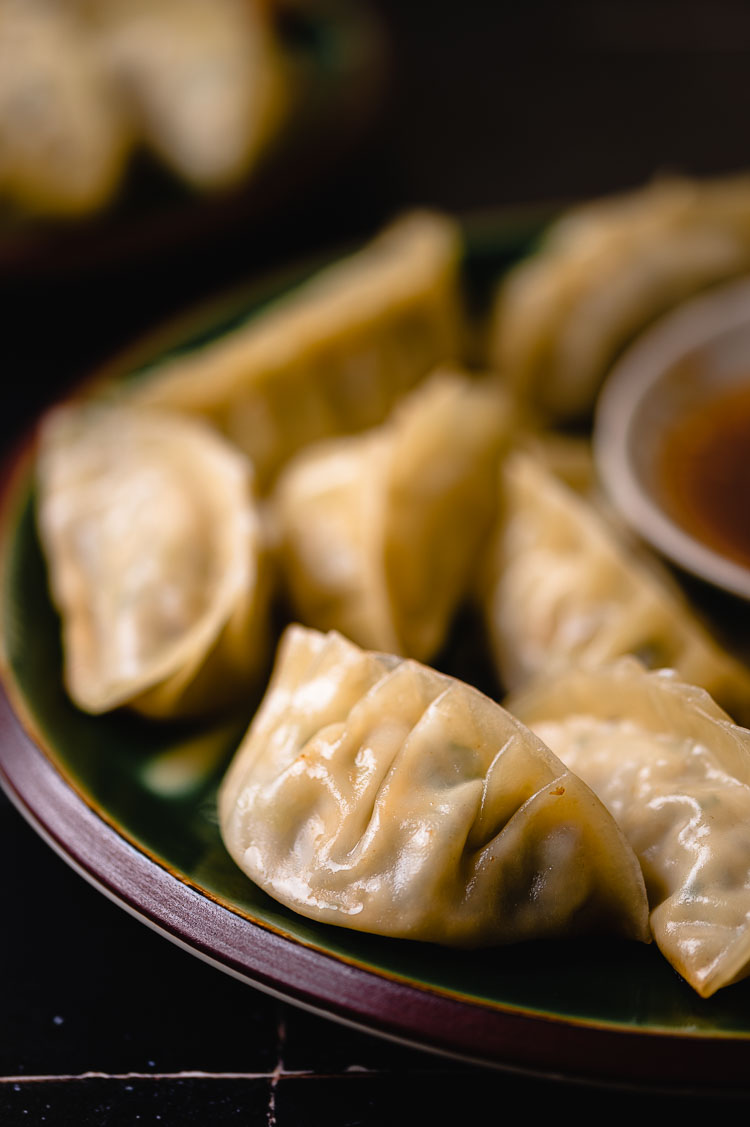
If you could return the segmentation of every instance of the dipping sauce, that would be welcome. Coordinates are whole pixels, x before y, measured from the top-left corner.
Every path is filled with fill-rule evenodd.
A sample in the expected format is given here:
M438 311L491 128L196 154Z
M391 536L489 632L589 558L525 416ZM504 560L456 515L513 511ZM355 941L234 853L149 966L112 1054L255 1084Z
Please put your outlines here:
M695 405L667 434L658 459L657 472L664 500L673 518L686 532L726 558L750 567L750 375L748 384L721 391L714 397Z

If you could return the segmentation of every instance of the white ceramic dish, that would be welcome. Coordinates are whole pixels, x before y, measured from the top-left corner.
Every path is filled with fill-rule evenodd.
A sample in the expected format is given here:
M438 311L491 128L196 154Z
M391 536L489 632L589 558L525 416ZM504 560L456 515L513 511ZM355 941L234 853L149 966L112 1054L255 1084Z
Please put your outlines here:
M684 419L699 418L704 408L746 388L750 404L750 278L744 278L689 301L653 325L624 352L607 379L597 405L593 438L595 459L604 486L611 499L632 528L662 554L689 573L746 600L750 600L750 568L697 536L678 516L663 480L665 444L672 429ZM748 523L750 519L750 495L747 499Z

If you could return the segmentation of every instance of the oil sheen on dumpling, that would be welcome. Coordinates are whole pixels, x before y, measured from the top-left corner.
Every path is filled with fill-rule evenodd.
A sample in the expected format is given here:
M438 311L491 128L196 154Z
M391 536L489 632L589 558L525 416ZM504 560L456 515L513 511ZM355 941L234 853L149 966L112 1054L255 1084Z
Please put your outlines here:
M364 249L326 269L222 339L151 370L133 389L137 401L206 415L252 458L259 487L264 491L282 464L302 446L329 436L357 431L381 423L398 397L411 388L438 363L458 358L462 341L459 288L461 241L457 223L441 214L415 211L395 221Z
M50 590L62 617L65 679L71 697L82 710L96 714L126 704L156 716L188 715L216 709L246 689L266 658L265 589L261 559L261 534L252 493L252 471L245 458L202 422L160 412L84 405L59 408L48 417L42 429L38 465L38 524L48 563Z
M647 932L645 892L635 856L597 798L532 735L497 704L467 685L411 661L362 651L337 634L325 635L293 625L283 638L268 693L224 780L218 803L224 844L241 869L272 896L308 918L374 933L471 947L603 930L643 940Z
M491 529L495 512L497 466L510 437L511 419L507 401L493 385L462 374L441 370L403 400L385 425L363 434L330 440L302 451L281 474L271 499L280 544L279 555L295 619L320 630L336 629L364 647L429 660L439 651L459 603L467 593L479 553Z
M538 251L514 267L499 286L492 319L490 348L493 364L502 371L519 396L553 419L583 418L590 413L607 369L623 346L655 317L697 291L750 268L750 176L714 180L662 179L638 191L590 203L565 214L549 228Z
M637 555L593 503L563 483L528 453L517 451L507 458L502 468L501 513L487 568L486 620L501 679L506 689L515 691L538 675L571 664L600 665L627 654L635 654L650 667L674 667L686 681L703 686L736 716L750 715L750 673L715 643L666 574L649 559Z
M626 658L603 670L570 670L534 688L507 705L546 742L565 764L591 786L616 818L641 861L651 906L651 927L660 950L686 980L705 998L750 972L750 731L736 726L704 691L684 684L671 671L647 672L633 659Z

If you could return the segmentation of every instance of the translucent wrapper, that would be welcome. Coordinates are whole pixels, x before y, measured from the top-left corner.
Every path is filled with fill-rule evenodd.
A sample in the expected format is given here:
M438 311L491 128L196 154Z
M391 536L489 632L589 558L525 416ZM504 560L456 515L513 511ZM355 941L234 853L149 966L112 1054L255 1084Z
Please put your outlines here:
M282 639L274 674L264 701L223 782L219 797L220 823L225 844L238 865L273 897L312 919L386 935L471 947L595 931L647 938L645 894L637 861L611 817L593 794L514 718L475 689L411 661L362 651L335 633L324 635L294 625Z
M38 523L48 565L51 594L62 616L65 680L72 699L85 711L99 713L126 704L154 716L192 715L215 710L244 694L265 665L269 651L264 545L252 491L252 470L247 460L201 422L154 411L114 409L87 405L59 408L48 417L42 429L38 465Z
M384 426L360 435L330 440L303 451L282 471L270 503L293 615L304 624L323 630L336 629L363 646L428 660L441 648L458 605L468 592L479 553L492 526L497 499L495 482L499 461L510 441L511 415L506 400L493 385L456 372L440 371L403 400Z
M600 670L572 669L546 680L507 705L546 742L559 757L591 786L616 818L641 861L651 907L651 925L657 945L679 973L705 998L750 972L750 732L733 724L705 691L682 683L672 671L647 672L633 659L626 659Z
M648 557L636 551L631 540L588 499L560 481L530 454L515 451L505 462L502 469L500 517L484 573L486 620L501 679L508 690L517 690L541 674L572 664L600 665L627 654L637 655L648 667L674 667L685 680L703 686L737 716L750 716L750 672L715 642L666 572Z

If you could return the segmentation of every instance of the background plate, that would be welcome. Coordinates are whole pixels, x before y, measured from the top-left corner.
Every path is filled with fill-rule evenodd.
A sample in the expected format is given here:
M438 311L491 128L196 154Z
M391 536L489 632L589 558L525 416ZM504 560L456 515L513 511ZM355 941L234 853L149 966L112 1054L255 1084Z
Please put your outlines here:
M654 947L608 941L524 945L469 954L350 932L305 920L272 901L238 871L221 845L215 814L216 784L249 715L232 726L201 731L149 724L125 713L93 718L76 711L62 689L58 622L47 595L44 566L33 522L32 440L27 440L8 466L2 486L3 518L0 544L3 669L4 688L0 698L0 776L9 795L46 840L103 892L177 943L236 977L291 1001L374 1032L478 1062L613 1083L746 1089L750 1060L750 981L727 989L706 1002L677 977ZM303 268L295 275L232 297L161 332L108 367L107 378L123 378L141 365L219 334L310 272ZM491 281L533 242L541 223L538 213L480 220L470 225L465 277L474 304L481 305ZM438 665L487 689L491 679L474 622L462 620Z
M236 241L240 234L257 240L265 225L289 211L301 197L325 186L362 147L380 114L390 50L378 13L364 0L310 0L306 4L276 3L272 22L278 50L286 69L291 104L288 116L253 163L246 176L227 189L194 190L140 145L136 148L112 201L101 210L74 220L0 214L0 281L59 279L93 276L104 267L153 267L156 256L192 254L217 240Z

